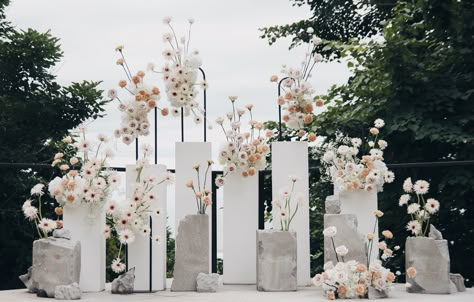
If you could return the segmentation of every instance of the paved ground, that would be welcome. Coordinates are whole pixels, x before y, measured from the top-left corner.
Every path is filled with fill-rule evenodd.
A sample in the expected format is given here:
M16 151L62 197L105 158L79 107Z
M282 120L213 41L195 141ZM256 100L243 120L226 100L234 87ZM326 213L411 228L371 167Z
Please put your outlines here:
M136 294L124 296L110 294L110 290L99 293L84 293L82 301L112 302L119 301L168 301L185 302L189 301L224 302L284 302L293 301L304 302L306 301L311 302L326 301L321 290L314 287L301 288L296 292L282 292L278 293L258 292L255 290L255 286L245 285L225 285L220 287L218 293L200 293L192 292L180 293L165 291L149 294ZM455 302L474 302L474 289L468 289L467 292L450 295L428 295L410 294L406 293L403 285L397 285L391 294L391 298L384 301L393 301L396 299L400 301L413 302L451 301ZM49 301L28 293L26 290L11 290L9 291L0 291L0 302L6 302Z

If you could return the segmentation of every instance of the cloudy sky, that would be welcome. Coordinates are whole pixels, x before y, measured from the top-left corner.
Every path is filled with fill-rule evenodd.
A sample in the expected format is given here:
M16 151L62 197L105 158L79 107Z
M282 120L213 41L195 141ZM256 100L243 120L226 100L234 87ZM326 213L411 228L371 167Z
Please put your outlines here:
M132 1L114 0L89 0L75 1L53 0L12 0L7 12L7 18L20 29L33 28L40 31L51 30L53 35L60 38L65 57L55 69L59 82L66 85L73 81L90 80L103 81L102 89L116 88L117 82L125 77L122 70L115 63L118 55L114 50L117 45L125 44L125 54L133 72L142 69L151 61L160 67L165 61L161 54L165 47L161 36L169 30L162 22L163 17L172 16L172 24L180 36L187 33L189 16L195 19L192 32L191 47L200 51L209 83L208 96L208 116L211 121L230 110L228 95L237 95L240 106L250 103L254 104L255 119L262 121L277 119L276 94L276 85L268 80L272 74L280 75L281 65L298 66L304 57L305 47L288 51L290 39L284 39L269 47L266 41L259 38L259 28L272 25L285 24L310 17L309 7L292 7L290 0L242 0L236 1L194 0L136 0ZM158 119L158 161L174 168L174 142L180 140L180 126L178 118L168 117ZM324 92L332 85L342 83L347 79L348 71L343 65L335 64L319 64L313 73L312 84L320 94ZM91 124L88 128L90 135L94 137L99 132L111 133L119 126L120 118L117 108L118 103L114 102L107 107L107 116ZM118 153L112 165L119 166L134 162L134 147L117 143ZM191 120L186 120L186 141L202 141L202 127L196 127ZM208 140L214 142L213 153L217 151L224 138L221 132L214 130L208 133ZM163 82L157 74L146 77L155 85L163 89ZM162 107L168 102L163 92L161 102ZM152 136L146 139L151 142Z
M254 103L254 119L262 121L278 119L276 103L277 86L269 81L271 75L276 74L280 76L281 64L298 67L304 57L306 47L289 51L290 39L283 39L271 46L259 37L260 33L258 29L266 26L289 23L310 17L309 7L292 7L290 0L198 0L136 0L132 1L116 0L86 0L76 1L54 0L12 0L7 10L7 17L17 28L24 29L30 27L40 31L50 30L53 35L60 38L65 57L54 70L60 83L66 85L75 81L90 80L103 81L102 90L115 89L118 81L125 78L122 69L115 64L118 57L114 47L125 44L125 55L133 72L144 70L150 61L160 66L165 62L161 54L165 47L161 36L169 31L162 21L165 16L173 17L172 24L180 36L187 32L189 17L194 18L191 47L200 51L209 84L208 95L208 116L211 121L231 110L228 95L237 95L240 106ZM180 124L178 119L169 116L158 120L158 161L174 169L174 143L180 140ZM324 93L331 85L345 83L349 74L347 68L340 63L318 64L313 73L312 83L318 93ZM120 123L120 116L117 108L118 102L107 105L107 116L88 125L89 137L94 137L100 132L112 135L113 131ZM134 147L116 143L117 155L111 165L120 166L134 163ZM202 141L202 127L196 127L191 120L186 120L186 141ZM213 154L217 153L220 143L225 140L222 133L216 130L208 131L208 141L213 141ZM169 225L174 226L173 201L173 188L169 188ZM148 79L163 90L163 82L158 75L151 75ZM163 92L160 105L168 103ZM152 136L145 139L152 144Z

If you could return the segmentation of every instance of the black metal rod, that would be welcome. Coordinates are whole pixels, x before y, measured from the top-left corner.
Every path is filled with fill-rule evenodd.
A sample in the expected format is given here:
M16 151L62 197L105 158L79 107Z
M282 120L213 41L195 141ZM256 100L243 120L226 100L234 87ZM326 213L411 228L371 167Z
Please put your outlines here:
M204 142L208 141L207 140L207 90L208 89L204 88L203 95L203 103L204 111L203 116L204 122L203 120L204 130ZM206 81L206 75L203 69L201 68L198 69L201 71L203 78L204 81Z
M279 120L278 124L279 136L279 141L282 141L282 108L280 104L278 102L278 114ZM281 85L283 81L289 78L290 77L285 77L280 80L278 84L278 99L281 95Z
M184 110L181 106L181 142L184 142Z
M258 171L258 182L259 180L258 189L258 229L263 230L265 227L265 223L264 218L265 214L265 210L264 197L263 199L264 193L264 171Z
M211 218L212 227L211 232L211 269L212 273L217 273L217 214L218 210L217 187L215 184L215 180L217 176L223 173L220 171L212 171L211 177L212 181L212 203L211 207L212 211Z
M153 240L152 242L153 231L153 227L152 218L150 215L149 220L150 229L149 248L149 292L152 292L153 288L152 283L153 285L153 265L152 248Z

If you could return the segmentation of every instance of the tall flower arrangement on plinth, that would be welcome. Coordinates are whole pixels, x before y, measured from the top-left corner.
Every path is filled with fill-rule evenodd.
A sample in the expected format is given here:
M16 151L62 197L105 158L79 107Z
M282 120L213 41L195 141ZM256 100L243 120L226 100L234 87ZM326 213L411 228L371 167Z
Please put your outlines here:
M329 142L323 145L324 156L322 156L323 170L323 175L326 175L338 191L364 190L368 192L375 191L382 191L384 183L393 183L395 177L393 172L389 170L383 160L383 150L389 145L386 141L379 138L380 130L385 124L383 120L377 119L374 123L374 127L370 128L367 142L363 142L362 138L349 138L341 136L334 142ZM368 150L368 152L362 155L363 150Z
M148 222L150 215L154 215L163 219L161 209L154 211L150 210L151 205L157 202L157 197L152 191L158 186L164 184L172 184L174 179L173 174L167 173L158 177L153 175L145 177L142 174L145 168L149 165L148 161L153 149L147 145L142 145L142 158L137 161L136 169L137 175L133 186L132 195L128 200L125 207L121 209L117 202L110 200L106 203L105 208L107 219L107 225L104 231L105 238L110 238L111 235L117 236L120 242L119 252L110 266L115 273L123 272L125 268L121 255L123 246L133 242L136 236L150 236L150 227ZM155 236L152 238L157 244L161 243L162 238Z
M119 96L117 89L110 89L107 96L111 99L117 99L119 102L118 110L122 113L120 127L115 130L114 134L116 138L121 138L123 143L129 145L140 136L147 136L150 132L150 122L148 118L148 113L156 108L160 110L163 116L168 115L169 109L165 107L159 108L158 104L161 94L160 90L157 86L151 85L145 82L145 72L141 70L133 74L124 56L124 46L121 45L116 47L116 51L120 54L117 64L122 67L126 75L126 79L120 80L118 86L124 91L126 96Z
M295 183L299 180L299 177L295 175L290 175L289 178L292 185L283 187L279 191L279 198L272 201L273 207L279 211L280 217L280 226L282 231L289 231L291 223L293 220L298 210L301 205L305 195L301 192L294 192Z
M178 37L171 23L171 17L165 17L163 23L169 27L170 32L163 35L163 42L168 46L162 53L165 60L165 64L160 71L156 71L153 65L151 66L152 70L162 74L165 85L166 94L172 108L170 113L174 116L180 116L180 108L183 108L185 117L192 114L196 124L200 124L203 118L204 110L196 100L199 90L195 88L207 89L208 85L207 81L203 80L198 83L198 71L202 64L199 51L190 49L191 31L194 20L189 18L189 25L188 36Z
M206 169L204 175L204 181L201 180L200 173L201 168L199 164L195 164L193 167L197 174L196 183L192 180L190 180L186 183L186 187L190 188L193 192L195 196L196 203L198 214L205 214L208 206L212 205L212 194L211 190L207 186L207 179L208 173L212 173L212 167L213 161L208 159Z
M220 148L218 162L223 165L224 175L216 178L216 185L221 188L225 183L225 177L230 174L236 173L240 173L243 178L256 175L258 170L265 169L267 162L267 157L271 151L267 141L273 134L271 131L265 131L263 123L254 120L252 113L253 105L249 104L244 107L247 109L236 108L235 103L238 96L229 96L232 106L232 110L226 114L226 118L218 117L216 122L222 130L226 138L226 143ZM242 118L247 112L250 116L249 126L251 131L244 131L242 125Z

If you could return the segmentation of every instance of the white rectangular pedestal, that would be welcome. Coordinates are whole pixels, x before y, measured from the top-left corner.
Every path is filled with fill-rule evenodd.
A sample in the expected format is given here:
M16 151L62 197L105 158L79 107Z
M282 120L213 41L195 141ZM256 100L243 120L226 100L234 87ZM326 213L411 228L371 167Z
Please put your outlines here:
M363 190L352 190L350 191L344 191L339 193L339 198L341 202L341 214L352 214L356 215L358 223L358 230L366 237L370 233L374 233L374 243L372 247L371 262L377 258L378 252L378 243L379 239L378 228L378 223L374 230L375 220L374 211L378 210L377 192L367 192Z
M283 187L291 185L289 175L294 175L300 178L295 184L294 192L301 192L304 196L303 200L289 228L297 233L297 278L298 286L307 286L311 284L310 261L309 198L308 150L308 146L307 142L272 142L272 183L273 199L276 200L279 194L279 190ZM279 230L280 228L280 212L273 210L273 228ZM293 200L293 208L297 201Z
M106 223L105 214L103 207L94 208L95 212L91 212L89 205L80 204L76 207L64 206L63 221L64 229L70 230L71 235L71 239L80 241L81 247L81 264L80 287L83 292L97 292L105 290L105 275L106 241L103 232Z
M204 183L204 177L206 169L208 165L208 160L212 160L212 144L209 142L176 142L175 145L175 226L175 232L177 232L179 223L186 215L197 214L198 211L195 200L195 196L192 190L186 187L186 183L191 179L197 186L197 174L195 169L193 169L193 165L200 164L200 171L201 187ZM213 188L211 170L208 174L206 182L206 187L210 190ZM212 216L212 208L208 206L206 213L209 218ZM209 223L209 238L211 238L212 222L210 219ZM209 241L209 257L211 257L211 248L212 240ZM209 261L210 265L211 267L211 261Z
M227 176L223 193L224 205L223 228L224 272L224 284L256 284L256 246L255 233L258 228L258 195L259 183L258 174L244 178L238 172Z
M137 234L134 241L128 245L128 268L135 267L135 277L134 292L155 291L164 290L166 286L166 217L167 191L165 182L157 186L151 191L156 197L155 202L150 204L149 210L152 211L148 224L151 229L150 235L144 236ZM142 171L141 178L153 176L160 182L167 172L166 165L149 165ZM137 172L134 165L126 165L126 191L127 201L131 197L136 180ZM159 235L162 243L156 243L152 238ZM158 217L154 212L159 209L161 213Z

